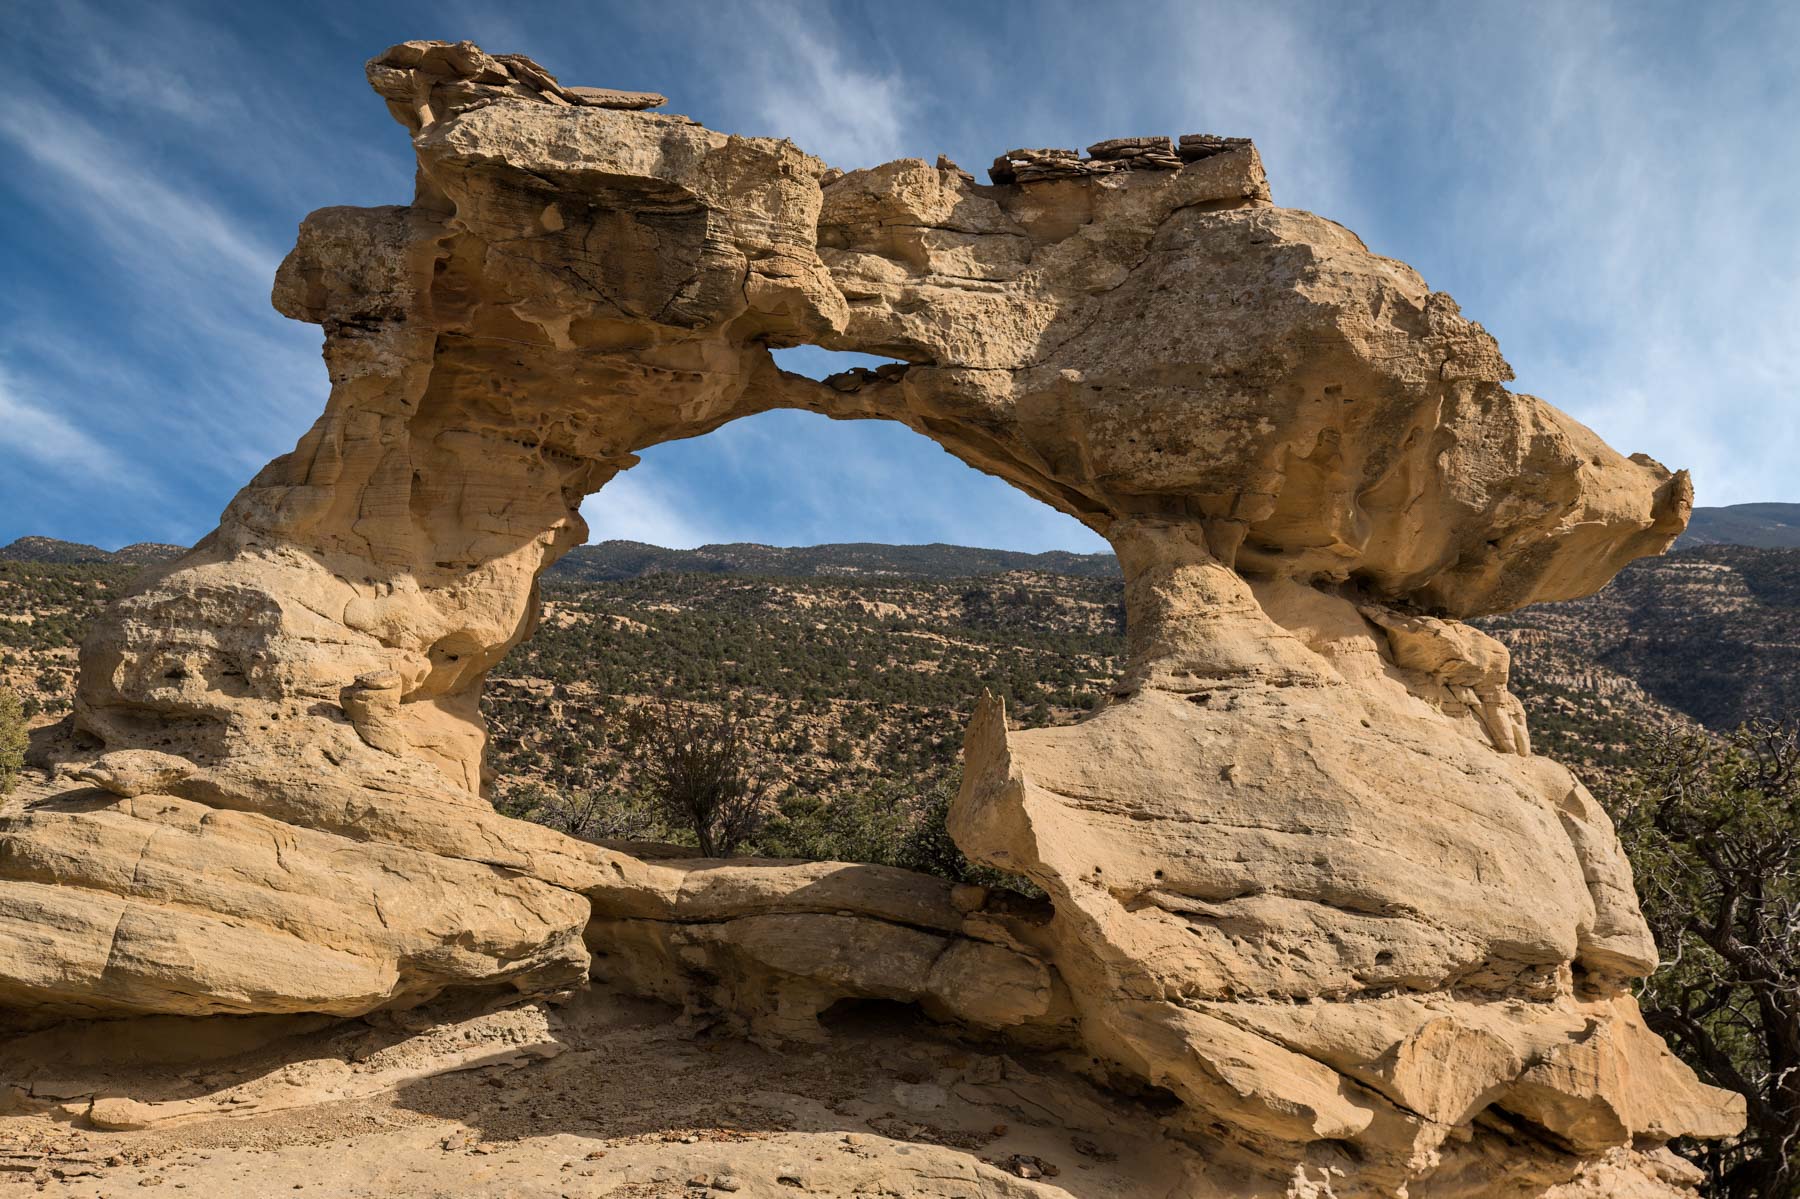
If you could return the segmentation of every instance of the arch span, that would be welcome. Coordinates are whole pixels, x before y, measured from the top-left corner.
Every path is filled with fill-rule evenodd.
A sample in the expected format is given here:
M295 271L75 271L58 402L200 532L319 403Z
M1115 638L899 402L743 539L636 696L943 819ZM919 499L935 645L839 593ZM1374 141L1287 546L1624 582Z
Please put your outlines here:
M277 307L323 327L333 395L317 425L232 501L216 534L114 608L87 643L65 773L113 798L55 784L5 821L0 914L0 1000L32 1011L365 1011L464 984L568 987L600 956L615 982L740 1016L767 1037L819 1036L814 1016L844 996L895 1000L990 1034L1068 1046L1182 1100L1171 1126L1214 1147L1219 1171L1351 1170L1361 1193L1389 1193L1423 1176L1562 1179L1605 1150L1733 1130L1737 1116L1643 1029L1625 985L1656 960L1608 821L1568 772L1531 754L1501 648L1456 618L1595 590L1630 558L1664 549L1686 521L1688 483L1645 458L1624 458L1547 403L1509 392L1498 347L1447 298L1331 221L1273 206L1254 147L1222 138L1121 139L1075 154L1013 151L985 187L951 164L906 160L844 175L784 141L728 137L613 93L564 88L524 58L411 42L370 63L370 80L414 138L419 188L411 206L313 213L275 283ZM900 872L847 867L645 863L498 817L479 796L481 678L532 627L538 572L584 535L578 506L649 446L777 407L898 421L1091 527L1116 547L1126 575L1131 660L1113 703L1079 726L1018 733L991 702L973 720L952 830L966 852L1042 885L1055 917ZM904 364L817 381L781 371L770 349L804 344L878 354Z

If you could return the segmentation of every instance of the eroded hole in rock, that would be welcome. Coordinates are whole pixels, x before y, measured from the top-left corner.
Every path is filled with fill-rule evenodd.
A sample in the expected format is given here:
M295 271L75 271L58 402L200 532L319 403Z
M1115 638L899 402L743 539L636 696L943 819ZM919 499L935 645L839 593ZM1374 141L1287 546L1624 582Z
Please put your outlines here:
M586 933L594 979L714 1013L759 1039L816 1040L818 992L901 994L894 1002L987 1037L1025 1025L1028 1043L1055 1043L1070 1016L1060 983L1016 937L1049 928L1055 911L1020 859L971 860L959 849L948 821L959 786L966 728L980 704L1010 707L1014 728L1067 725L1093 714L1120 666L1121 586L1111 555L1042 554L935 543L889 546L874 541L792 548L731 539L676 550L617 535L571 551L538 581L544 611L533 632L486 680L490 791L498 809L678 872L680 897L671 913L650 918L597 903ZM930 442L890 423L832 422L804 412L750 416L706 437L653 448L583 506L589 525L602 534L720 519L719 510L671 501L665 478L714 479L725 491L725 519L791 526L790 506L819 519L948 519L928 482L1010 492L942 456ZM822 481L765 468L801 439ZM700 451L710 441L727 447L711 475L690 460L662 476L659 463Z
M826 1031L864 1034L925 1028L933 1023L918 1004L878 998L852 997L836 1001L818 1015L818 1022Z
M654 447L582 505L595 542L571 550L539 580L544 612L531 635L489 674L482 698L489 729L487 789L500 811L663 860L700 851L700 833L668 799L670 756L683 745L724 754L725 784L761 795L758 819L711 840L714 853L883 864L970 883L1037 892L1019 873L970 864L944 826L959 784L965 726L984 693L1006 703L1014 728L1070 724L1098 708L1122 665L1123 603L1116 562L1096 538L1094 554L997 550L945 543L1081 537L1069 519L944 455L934 443L890 421L835 421L791 410L747 417L706 436ZM786 369L831 378L845 365L883 361L801 347L773 355ZM808 545L846 527L858 541ZM985 520L969 523L966 508L981 508Z
M871 376L893 377L908 364L901 359L860 352L829 350L818 346L806 345L772 350L771 356L776 366L785 371L821 382L837 376L865 372Z

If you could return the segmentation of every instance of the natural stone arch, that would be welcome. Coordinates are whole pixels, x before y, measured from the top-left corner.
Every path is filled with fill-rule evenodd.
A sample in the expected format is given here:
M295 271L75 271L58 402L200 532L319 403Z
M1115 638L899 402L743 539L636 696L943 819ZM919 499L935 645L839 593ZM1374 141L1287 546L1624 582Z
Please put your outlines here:
M985 188L951 165L908 160L842 175L783 141L726 137L618 95L563 88L526 59L411 42L370 63L370 80L414 135L419 189L411 206L313 213L275 283L278 308L324 327L333 395L319 423L234 499L216 532L109 612L84 648L76 714L56 776L0 827L0 1001L27 1013L366 1011L470 984L553 992L594 972L633 989L737 1015L763 1037L816 1037L815 1015L844 996L912 1001L976 1031L1080 1048L1106 1070L1169 1090L1184 1104L1171 1125L1211 1148L1219 1172L1347 1169L1359 1195L1487 1177L1558 1182L1607 1149L1732 1130L1736 1117L1643 1027L1625 985L1656 960L1608 821L1577 781L1530 751L1502 648L1456 618L1594 591L1629 558L1662 550L1686 522L1686 477L1617 453L1544 402L1510 393L1498 347L1448 299L1332 222L1272 205L1254 147L1217 138L1102 143L1092 158L1014 151ZM481 676L532 627L537 574L583 536L578 506L645 447L778 407L902 422L1107 536L1126 571L1130 661L1113 703L1079 726L1015 733L991 702L974 718L952 831L970 855L1031 877L1054 901L1051 920L998 897L880 868L647 863L497 816L479 795ZM887 355L908 365L818 382L779 371L769 348L797 344Z

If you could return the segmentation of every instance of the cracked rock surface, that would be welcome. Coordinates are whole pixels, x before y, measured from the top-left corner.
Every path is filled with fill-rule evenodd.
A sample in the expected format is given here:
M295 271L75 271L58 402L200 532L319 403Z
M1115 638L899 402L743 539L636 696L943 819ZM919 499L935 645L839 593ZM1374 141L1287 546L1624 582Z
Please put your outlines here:
M235 497L216 532L116 604L84 644L75 719L35 752L44 772L0 810L0 1003L20 1025L99 1016L365 1015L477 986L555 995L597 978L772 1045L817 1042L844 1001L907 1003L964 1035L1066 1056L1184 1147L1169 1194L1491 1196L1684 1193L1691 1180L1655 1146L1739 1128L1742 1100L1703 1086L1644 1026L1627 988L1657 961L1609 820L1568 771L1530 753L1526 714L1507 690L1507 651L1460 619L1595 591L1630 559L1663 551L1686 524L1687 477L1616 451L1544 401L1511 392L1499 347L1447 297L1329 220L1274 206L1254 145L1213 135L1108 139L1089 151L1010 151L985 187L944 159L839 173L786 141L729 136L654 109L661 96L562 86L528 58L420 41L370 62L370 82L411 136L419 167L411 205L314 212L275 280L275 306L323 328L332 395L314 428ZM1130 662L1109 703L1078 726L1015 732L992 700L973 717L951 832L970 856L1032 879L1047 902L846 863L651 861L499 816L482 796L482 678L534 626L539 572L587 535L578 507L648 447L777 407L901 423L1087 525L1115 545L1126 575ZM769 350L803 344L889 356L898 364L817 382L780 371Z

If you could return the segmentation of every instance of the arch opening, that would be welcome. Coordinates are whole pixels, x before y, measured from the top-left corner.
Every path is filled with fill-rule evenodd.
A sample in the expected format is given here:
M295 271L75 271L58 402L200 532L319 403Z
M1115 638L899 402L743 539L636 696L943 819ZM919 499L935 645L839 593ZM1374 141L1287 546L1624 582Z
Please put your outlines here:
M740 418L704 435L655 446L583 504L593 540L568 551L539 577L543 618L489 673L481 704L489 736L484 790L500 811L644 855L670 854L698 839L657 801L634 718L664 700L717 720L736 720L747 747L744 773L767 791L766 817L739 853L894 865L955 879L1021 885L1012 877L970 866L943 829L958 784L964 730L984 691L1005 700L1017 728L1072 723L1099 706L1118 673L1123 645L1123 587L1111 549L1071 519L946 454L931 440L886 420L835 421L804 411L770 411ZM717 489L710 503L670 487L682 478ZM797 478L806 461L822 463L821 479ZM1030 550L1003 546L1038 537Z
M787 547L862 542L901 545L941 544L1033 553L1108 554L1108 543L1070 517L995 476L975 470L931 440L895 421L872 419L837 421L804 410L782 409L741 417L701 436L662 443L636 455L638 463L614 477L581 504L590 543L626 539L684 551L710 544L755 543Z

